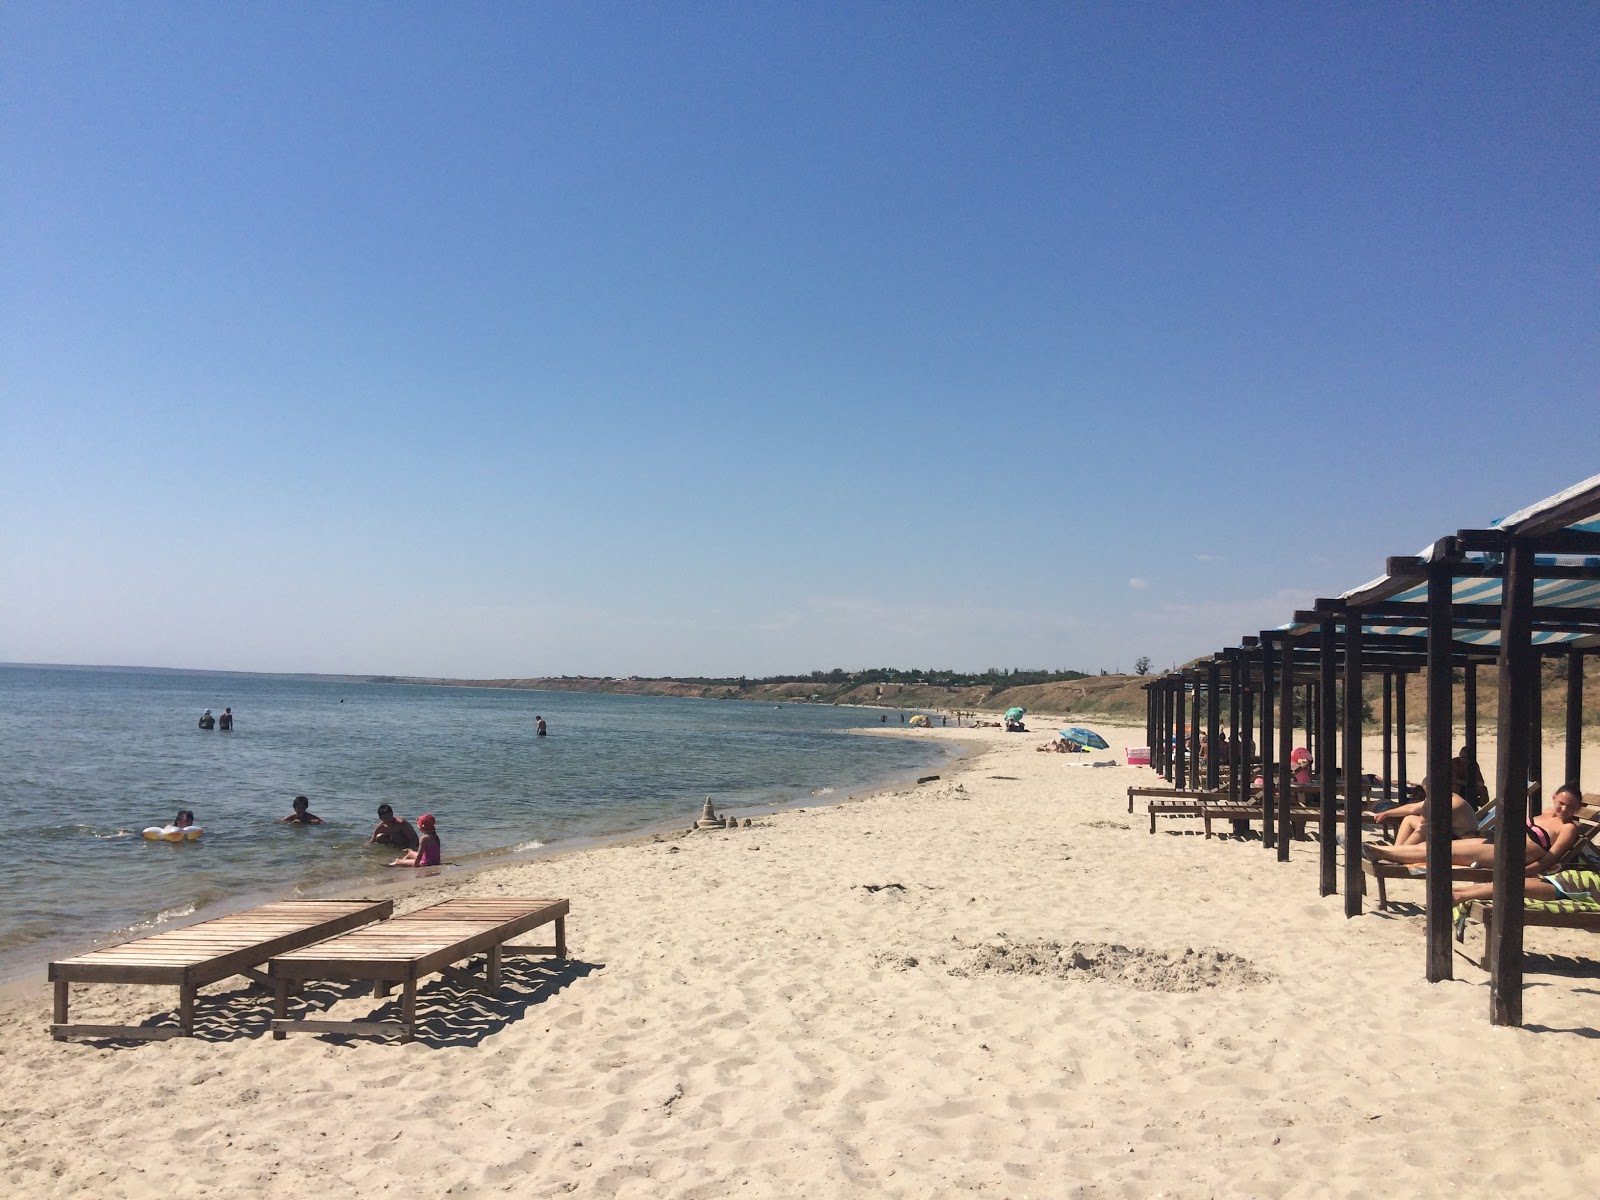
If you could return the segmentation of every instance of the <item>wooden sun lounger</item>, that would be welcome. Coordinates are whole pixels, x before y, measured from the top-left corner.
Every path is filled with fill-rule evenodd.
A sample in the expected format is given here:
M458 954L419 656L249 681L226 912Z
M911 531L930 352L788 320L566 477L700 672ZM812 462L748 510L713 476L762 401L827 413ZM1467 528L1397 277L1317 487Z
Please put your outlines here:
M1579 836L1560 861L1539 873L1546 876L1584 863L1592 852L1590 848L1600 835L1600 799L1586 794L1578 815ZM1388 910L1387 882L1392 879L1425 881L1426 873L1415 865L1374 861L1362 855L1363 874L1377 882L1379 912ZM1456 865L1452 867L1452 881L1457 882L1493 882L1493 870L1489 867L1472 867Z
M275 988L273 1038L282 1040L291 1030L413 1039L415 1030L417 982L435 973L492 995L499 991L502 954L544 954L566 958L565 918L570 908L568 900L495 897L447 900L382 923L274 957L267 966ZM290 988L304 980L370 980L375 996L384 996L394 984L402 985L401 1021L342 1021L291 1019L288 1012ZM549 946L509 945L510 940L553 921L555 942ZM481 953L487 955L483 978L459 969L454 965Z
M1567 928L1600 932L1600 912L1589 911L1569 912L1547 912L1525 908L1523 915L1523 927ZM1485 970L1489 969L1489 949L1491 928L1493 917L1493 904L1488 901L1467 901L1466 905L1468 918L1476 916L1482 921L1485 935L1483 955L1476 961ZM1465 942L1464 922L1458 931L1457 940Z
M271 957L385 918L393 912L393 901L353 900L287 900L115 945L49 964L48 977L54 985L54 1020L49 1030L56 1040L80 1037L154 1040L193 1035L195 993L201 986L240 974L267 984L267 977L255 969ZM179 1023L175 1026L69 1025L69 989L73 982L170 985L179 987Z

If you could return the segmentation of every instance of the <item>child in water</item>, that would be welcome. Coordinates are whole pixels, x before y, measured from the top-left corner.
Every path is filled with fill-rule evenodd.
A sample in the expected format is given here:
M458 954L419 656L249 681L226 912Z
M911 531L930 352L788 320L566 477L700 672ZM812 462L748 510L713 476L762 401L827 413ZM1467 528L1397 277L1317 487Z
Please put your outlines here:
M278 823L288 823L304 825L319 825L324 823L322 819L309 811L309 802L307 797L303 795L297 795L292 802L293 811L289 815L281 819Z
M441 865L441 844L435 828L435 817L430 814L424 814L418 818L420 837L418 848L414 850L409 850L387 865L393 867L425 867Z

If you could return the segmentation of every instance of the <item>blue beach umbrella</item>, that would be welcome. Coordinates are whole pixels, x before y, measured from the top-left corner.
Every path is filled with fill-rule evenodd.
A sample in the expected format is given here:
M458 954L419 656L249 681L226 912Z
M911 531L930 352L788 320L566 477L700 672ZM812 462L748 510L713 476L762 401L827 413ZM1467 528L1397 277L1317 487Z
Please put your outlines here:
M1073 727L1066 730L1059 731L1062 737L1069 741L1088 749L1100 750L1109 749L1109 745L1103 737L1091 730L1078 727Z

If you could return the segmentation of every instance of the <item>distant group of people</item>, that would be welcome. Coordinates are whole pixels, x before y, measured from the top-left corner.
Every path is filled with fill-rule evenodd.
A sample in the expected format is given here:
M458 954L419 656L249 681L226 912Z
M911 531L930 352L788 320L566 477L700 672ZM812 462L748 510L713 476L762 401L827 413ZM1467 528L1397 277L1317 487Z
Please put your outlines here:
M205 709L198 722L199 728L208 731L214 729L225 732L232 731L234 720L230 707L226 707L220 717L214 717L210 709Z

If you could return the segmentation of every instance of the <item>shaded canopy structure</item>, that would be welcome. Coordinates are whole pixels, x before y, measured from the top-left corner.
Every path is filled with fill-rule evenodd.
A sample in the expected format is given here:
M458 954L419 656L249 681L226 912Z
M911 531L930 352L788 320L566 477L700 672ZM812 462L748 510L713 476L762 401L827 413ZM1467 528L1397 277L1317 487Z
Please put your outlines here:
M1320 802L1319 883L1323 896L1337 892L1341 868L1334 828L1343 828L1345 915L1362 913L1361 803L1370 768L1363 760L1364 685L1369 677L1381 679L1382 790L1389 797L1406 792L1407 680L1418 674L1424 680L1426 774L1444 781L1458 752L1477 759L1478 668L1497 667L1497 751L1493 793L1500 807L1494 864L1494 919L1489 932L1491 1022L1522 1024L1523 894L1527 815L1539 811L1545 777L1541 662L1562 658L1566 677L1564 782L1580 783L1585 660L1600 649L1600 478L1599 474L1489 526L1443 536L1418 555L1389 558L1383 575L1215 653L1145 684L1151 764L1177 788L1220 793L1222 761L1232 763L1224 795L1238 807L1251 803L1251 774L1259 773L1263 844L1287 862L1291 839L1290 803L1297 790ZM1450 821L1430 821L1427 828L1426 969L1429 981L1450 979L1453 970ZM1293 783L1290 761L1297 723L1322 770L1314 789ZM1465 718L1461 747L1453 746L1457 683Z

